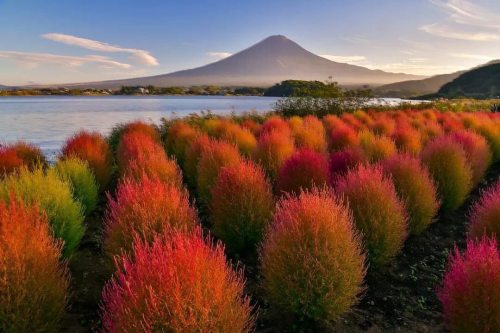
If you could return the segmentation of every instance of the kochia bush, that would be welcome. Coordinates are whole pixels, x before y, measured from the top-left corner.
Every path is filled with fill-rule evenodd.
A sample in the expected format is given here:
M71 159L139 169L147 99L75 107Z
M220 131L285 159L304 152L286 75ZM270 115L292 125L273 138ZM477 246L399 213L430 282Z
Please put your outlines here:
M295 148L293 139L290 134L279 130L272 130L272 131L261 134L259 138L256 150L254 154L254 158L264 169L271 179L275 179L282 165L293 153Z
M117 261L118 271L114 278L106 286L103 292L103 301L102 312L104 332L134 333L139 332L242 332L252 331L253 317L249 299L243 295L244 282L241 270L233 271L226 261L222 245L210 246L210 240L204 240L199 231L190 234L176 233L167 238L156 238L151 245L140 242L135 244L132 255L123 257Z
M314 189L310 192L301 192L298 197L288 196L280 200L272 222L266 232L260 255L263 280L262 284L271 306L284 314L293 315L298 319L313 320L319 322L328 322L337 319L348 311L356 302L361 291L365 272L364 264L365 258L362 252L360 240L355 230L348 209L327 190Z
M355 129L350 126L344 124L336 127L332 130L330 130L328 138L329 145L329 149L335 151L343 149L347 147L355 146L359 144L359 138L358 134Z
M168 133L165 142L166 147L168 152L176 158L180 166L184 168L186 150L189 146L200 134L199 130L182 121L180 121L175 123L168 129Z
M261 241L264 228L271 220L274 204L271 185L266 179L263 170L253 163L244 161L232 166L224 167L220 170L217 180L211 190L210 217L214 234L223 241L229 251L239 253L251 250Z
M197 177L197 166L201 155L204 149L210 145L211 139L205 134L199 136L186 148L185 157L183 168L185 178L187 183L192 187L196 187Z
M325 152L327 147L326 137L325 130L323 124L319 119L314 116L307 116L303 118L302 123L298 123L293 126L291 125L293 136L296 144L298 148L302 148L312 150L318 152Z
M363 236L363 241L372 264L376 266L382 265L388 262L400 251L407 236L407 219L403 202L399 199L395 188L390 178L384 175L382 169L377 166L370 166L358 165L357 168L349 170L345 176L337 178L334 184L335 191L346 198L353 215L355 224Z
M478 134L468 131L460 131L452 134L451 135L454 141L460 143L466 155L466 157L471 167L472 175L472 181L473 185L477 185L484 176L492 160L492 154L485 138Z
M174 231L190 231L197 225L197 212L190 204L187 192L160 180L143 177L140 181L126 180L119 184L114 199L108 194L108 207L105 222L105 235L104 246L107 253L110 257L119 254L123 251L128 252L132 249L134 237L139 237L142 241L151 242L155 236L168 234Z
M15 151L5 146L0 146L0 179L10 174L19 169L24 165L23 160L19 157Z
M359 147L348 147L343 150L332 152L330 156L329 163L329 177L330 183L333 183L335 178L338 176L344 175L348 170L355 167L359 164L365 163L369 162L363 150Z
M105 139L98 132L91 132L81 131L66 141L62 149L62 155L64 158L75 157L80 159L86 161L93 172L96 179L100 186L100 190L104 190L110 181L112 169L112 155L110 151L109 146Z
M86 215L90 214L96 207L98 202L99 189L94 176L87 163L77 158L68 158L70 159L60 160L56 163L55 168L60 177L65 181L71 184L71 186L74 198L80 202Z
M479 332L486 333L498 333L500 326L500 255L496 239L483 238L479 240L468 240L466 250L462 255L456 247L450 256L447 270L445 274L442 287L438 290L438 295L443 307L444 317L451 331L459 333Z
M136 120L138 121L135 121L124 124L123 129L121 134L124 135L130 133L141 133L149 137L154 141L158 143L160 142L160 136L156 128L151 124L146 123L140 120Z
M472 172L464 151L461 145L448 136L441 136L428 143L421 153L421 158L423 162L427 167L437 186L440 199L442 203L442 209L445 211L452 211L459 207L465 200L472 186Z
M45 158L39 148L27 143L23 141L19 141L12 144L4 145L0 145L0 178L1 178L19 169L24 166L32 170L39 166L44 166L46 162Z
M67 182L62 180L54 169L49 169L46 173L40 168L31 172L23 167L18 175L11 175L0 182L0 199L7 201L10 195L14 195L16 199L22 200L28 204L38 203L40 207L46 214L53 233L55 237L64 240L64 255L69 256L74 252L84 234L85 228L83 222L84 218L81 204L73 198L73 194L71 190L71 185Z
M431 223L439 208L436 188L427 170L423 167L418 159L407 155L395 155L382 163L384 169L391 177L395 185L396 191L398 192L400 199L404 201L406 210L408 214L409 231L413 234L419 234L426 229L429 224Z
M306 190L315 187L321 187L327 184L329 178L328 175L328 162L326 157L324 154L306 149L297 150L289 159L287 159L281 168L277 177L276 188L278 192L299 193L301 189Z
M35 206L27 206L11 197L6 203L0 201L0 331L12 333L37 332L57 332L66 306L69 283L67 265L59 261L62 249L62 243L53 241L48 225L45 214Z
M500 239L500 181L496 181L498 182L482 193L480 198L472 207L469 218L470 223L469 230L469 237L478 238L485 234L489 237L496 237L496 239Z
M392 139L388 137L375 135L371 132L367 131L362 131L359 135L360 141L360 145L363 149L366 155L371 162L377 162L394 155L397 151L396 145Z

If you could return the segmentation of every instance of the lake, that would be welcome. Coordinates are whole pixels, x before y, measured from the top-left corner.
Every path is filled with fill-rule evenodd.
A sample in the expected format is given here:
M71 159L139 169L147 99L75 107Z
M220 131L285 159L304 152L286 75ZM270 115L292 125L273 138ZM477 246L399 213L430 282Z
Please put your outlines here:
M77 131L82 129L99 131L105 135L117 124L138 119L158 123L161 118L181 117L193 113L198 113L203 110L210 110L215 114L241 113L247 111L265 112L271 110L274 103L277 99L272 97L196 96L100 96L96 97L86 96L38 96L34 97L0 97L0 143L8 143L21 139L38 145L51 160L57 153L66 139ZM397 104L403 101L398 99L385 99L375 103Z

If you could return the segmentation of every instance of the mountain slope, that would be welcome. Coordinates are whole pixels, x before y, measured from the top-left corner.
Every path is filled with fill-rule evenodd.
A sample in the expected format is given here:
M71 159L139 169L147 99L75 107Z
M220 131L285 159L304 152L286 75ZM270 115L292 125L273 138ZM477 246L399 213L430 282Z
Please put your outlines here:
M335 80L344 85L359 85L366 84L379 85L411 79L416 79L422 77L400 73L390 73L379 70L372 70L359 66L335 62L316 55L306 50L296 43L283 36L277 36L269 37L254 45L225 59L197 68L175 72L168 74L147 77L69 85L64 86L104 88L115 88L123 85L130 86L142 85L169 86L215 85L232 86L268 86L287 79L314 80L325 81L330 75Z
M491 65L481 67L465 73L454 80L446 84L439 90L437 95L450 98L459 97L490 98L498 98L500 95L500 64L496 63Z

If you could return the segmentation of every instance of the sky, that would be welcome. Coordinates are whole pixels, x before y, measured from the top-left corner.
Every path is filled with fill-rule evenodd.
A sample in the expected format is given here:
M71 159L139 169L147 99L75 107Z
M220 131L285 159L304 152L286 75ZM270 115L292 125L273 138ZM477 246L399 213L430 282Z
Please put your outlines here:
M250 46L271 35L285 35L313 53L334 60L386 71L425 75L433 75L467 69L500 57L500 0L293 0L166 0L162 1L94 0L79 1L75 0L0 0L0 84L11 85L82 82L162 74L178 70L195 67L219 60Z

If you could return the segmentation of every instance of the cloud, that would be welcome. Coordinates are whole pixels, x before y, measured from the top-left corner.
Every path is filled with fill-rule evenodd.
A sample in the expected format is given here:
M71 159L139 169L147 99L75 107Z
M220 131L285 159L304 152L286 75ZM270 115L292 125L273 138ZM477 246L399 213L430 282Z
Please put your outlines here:
M500 15L496 14L493 10L489 10L466 0L429 0L429 2L443 9L447 13L446 22L428 24L420 27L420 30L439 37L470 41L485 42L500 41Z
M207 56L208 55L211 57L215 58L219 60L226 58L232 55L232 53L228 52L207 52Z
M64 44L76 46L91 50L102 52L114 52L127 53L131 54L132 58L136 61L144 65L153 66L159 65L158 60L149 53L148 51L139 49L127 48L122 47L94 40L58 33L49 33L41 35L43 38Z
M433 35L446 38L463 40L474 41L480 41L484 42L489 41L496 41L500 40L500 33L486 32L469 32L452 30L451 28L445 25L435 24L423 25L420 29L421 30Z
M451 56L458 58L471 59L488 61L494 59L493 57L484 55L470 54L456 53L452 53Z
M27 67L32 68L38 67L41 64L53 64L62 65L70 67L79 67L83 65L91 63L100 65L103 68L116 68L127 69L133 67L129 64L123 63L110 59L111 58L96 55L80 56L69 56L44 53L21 52L15 51L0 51L0 58L4 58L11 59L22 64Z
M424 76L441 74L446 73L462 70L463 68L459 66L447 65L441 65L427 64L422 62L416 63L409 60L405 62L400 62L377 64L369 64L371 63L362 64L362 66L375 70L382 70L392 72L398 72L417 75L424 75Z
M329 60L337 62L348 63L358 63L358 62L366 60L365 56L354 55L350 56L342 56L336 55L322 54L320 56Z

